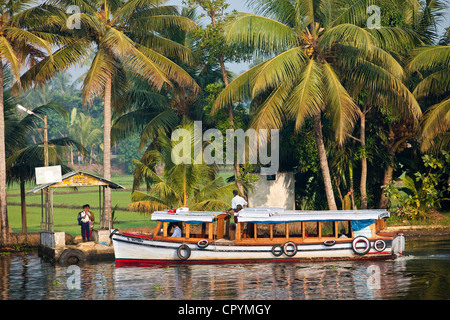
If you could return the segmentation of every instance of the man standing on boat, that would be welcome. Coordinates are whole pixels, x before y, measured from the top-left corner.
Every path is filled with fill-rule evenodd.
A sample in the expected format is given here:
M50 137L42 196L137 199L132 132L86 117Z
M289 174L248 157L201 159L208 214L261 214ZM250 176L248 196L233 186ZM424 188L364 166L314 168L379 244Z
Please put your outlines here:
M235 222L237 222L237 218L239 210L242 209L243 207L248 205L248 203L244 197L239 196L239 194L237 190L233 190L233 194L234 196L232 199L231 204L231 208L227 211L229 212L233 212L235 217ZM240 207L238 210L238 206L240 206Z
M233 190L233 194L234 196L231 202L231 209L233 210L237 209L237 205L241 205L243 209L243 207L248 205L248 204L245 198L240 196L237 190Z

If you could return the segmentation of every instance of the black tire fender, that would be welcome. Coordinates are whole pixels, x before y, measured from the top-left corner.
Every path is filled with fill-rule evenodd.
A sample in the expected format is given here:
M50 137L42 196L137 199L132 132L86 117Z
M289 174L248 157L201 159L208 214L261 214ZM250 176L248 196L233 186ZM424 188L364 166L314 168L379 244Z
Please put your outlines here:
M198 247L203 249L204 248L208 247L209 243L210 242L206 239L201 239L203 240L199 240L197 243L197 245Z
M290 241L284 243L282 249L283 247L283 252L286 256L291 257L295 256L297 252L297 246L294 242ZM294 249L291 251L288 250L288 249L291 245Z
M189 259L189 258L191 254L191 249L186 244L182 244L182 245L178 247L177 251L177 255L180 260L185 260ZM183 251L186 251L186 254L183 254Z
M378 240L376 240L373 246L373 247L377 252L381 252L386 248L386 244L384 240L380 239Z
M333 238L332 240L327 240L322 243L326 246L333 246L337 243L336 242Z
M352 242L352 249L354 252L356 254L361 256L367 254L370 250L370 242L367 237L361 236L359 236L355 238L354 239ZM362 250L357 248L356 244L357 245L361 241L366 243L366 247Z
M281 256L283 253L283 249L281 245L274 245L271 250L272 254L277 257ZM280 250L277 250L278 249Z
M77 249L65 249L60 256L59 255L58 261L61 265L66 266L80 263L84 263L86 261L86 257L84 253L81 250Z

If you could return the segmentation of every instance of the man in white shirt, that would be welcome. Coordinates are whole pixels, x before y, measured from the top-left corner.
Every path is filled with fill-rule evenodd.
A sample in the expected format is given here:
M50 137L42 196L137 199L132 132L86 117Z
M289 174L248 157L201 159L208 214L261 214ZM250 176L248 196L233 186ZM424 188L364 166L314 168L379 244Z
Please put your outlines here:
M179 223L177 223L173 225L175 226L175 227L171 237L182 237L182 233L180 227L179 228Z
M93 220L93 216L90 211L90 206L87 204L83 206L83 211L81 211L81 233L83 241L90 241L91 234L90 225L90 221Z
M239 196L238 192L239 191L235 190L233 192L234 197L232 198L231 205L231 210L236 210L238 205L241 205L243 209L243 207L248 205L247 201L243 197Z
M237 219L236 219L239 215L239 213L238 213L243 207L248 205L247 201L243 197L239 196L238 192L239 191L235 190L233 192L234 197L232 199L231 204L231 208L227 211L231 211L234 213L235 221L236 223L237 221ZM238 208L239 205L239 210Z

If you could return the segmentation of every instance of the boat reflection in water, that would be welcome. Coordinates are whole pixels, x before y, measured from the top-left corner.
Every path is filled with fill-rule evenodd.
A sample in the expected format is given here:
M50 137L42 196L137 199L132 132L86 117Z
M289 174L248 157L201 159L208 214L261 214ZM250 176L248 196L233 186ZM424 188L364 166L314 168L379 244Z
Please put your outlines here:
M340 299L344 300L365 299L388 299L392 297L398 297L408 292L410 281L410 277L402 277L406 264L406 259L400 258L394 261L377 261L373 264L367 261L349 262L340 261L333 264L321 262L308 264L300 263L282 263L278 264L270 263L223 265L179 265L167 267L131 267L117 268L115 272L115 293L121 292L119 298L132 299L142 298L149 299L227 299L247 300L252 299L264 300L319 299ZM142 285L145 281L148 290L142 292ZM127 283L127 292L120 291Z
M168 299L216 300L220 299L241 300L259 299L263 300L316 299L370 300L375 299L447 299L449 295L448 286L442 285L449 282L448 264L450 256L446 242L431 243L443 254L436 255L433 251L433 259L426 253L431 251L429 246L420 252L423 256L404 256L394 260L369 260L296 263L265 263L194 265L177 265L144 267L132 266L117 268L114 262L87 263L79 266L64 267L41 260L36 254L12 254L8 256L0 256L0 300L75 300ZM79 280L79 289L74 288ZM424 247L430 243L422 241ZM79 272L71 272L77 268Z

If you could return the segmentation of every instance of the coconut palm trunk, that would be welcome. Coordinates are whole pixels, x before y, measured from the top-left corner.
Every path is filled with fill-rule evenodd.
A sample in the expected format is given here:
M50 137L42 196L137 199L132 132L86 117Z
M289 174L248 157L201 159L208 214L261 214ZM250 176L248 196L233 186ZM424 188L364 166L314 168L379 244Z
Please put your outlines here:
M325 187L326 196L329 210L337 210L331 179L328 163L326 152L324 144L322 130L321 117L320 113L313 116L314 124L314 133L318 151L319 159L321 170L323 176L323 180Z
M8 228L7 205L6 182L6 176L5 135L4 107L3 94L3 64L0 58L0 226L1 230L0 239L0 245L4 245L7 241L8 235Z
M389 157L389 163L384 173L383 185L386 186L392 181L394 169L392 164L395 155L395 151L391 148L390 147L388 151ZM379 208L380 208L384 209L388 207L389 201L388 197L386 196L384 192L382 192L381 195L379 204Z
M366 111L365 113L365 106L363 110L359 112L360 118L360 142L362 151L361 166L360 192L361 194L361 203L360 205L361 209L367 209L367 159L366 152L365 129L365 119Z
M233 167L234 171L235 183L241 195L244 195L244 190L242 182L239 180L240 176L240 167L238 163L236 158L234 161ZM219 53L219 64L221 69L222 77L224 82L224 86L227 87L229 83L228 77L226 69L223 55ZM230 120L230 125L233 129L234 125L233 105L229 103L228 108L228 116ZM217 25L215 19L215 15L211 15L212 26L216 29ZM234 149L234 155L237 156L237 147L235 144Z
M236 157L233 164L235 183L241 195L245 194L244 193L243 183L239 180L240 176L240 167L237 161ZM224 60L222 55L219 55L219 61L225 86L226 88L229 84L228 77L226 72ZM234 122L233 107L231 103L228 107L228 116L230 120L230 125L233 129L234 126ZM237 155L237 147L238 146L234 145L234 152L235 158Z
M111 88L112 84L111 77L108 77L105 84L104 99L104 145L103 152L104 150L103 161L103 175L105 179L110 180L111 178ZM111 221L111 189L107 187L104 190L104 212L102 221L101 228L112 228Z

